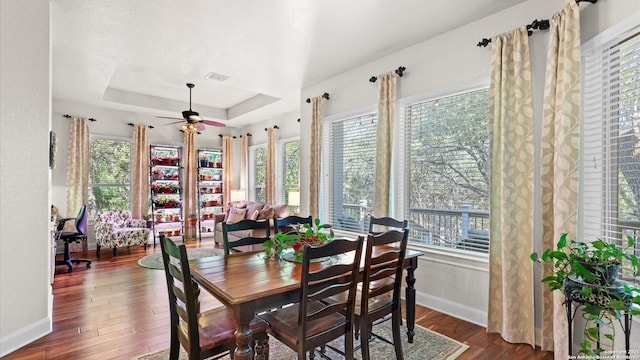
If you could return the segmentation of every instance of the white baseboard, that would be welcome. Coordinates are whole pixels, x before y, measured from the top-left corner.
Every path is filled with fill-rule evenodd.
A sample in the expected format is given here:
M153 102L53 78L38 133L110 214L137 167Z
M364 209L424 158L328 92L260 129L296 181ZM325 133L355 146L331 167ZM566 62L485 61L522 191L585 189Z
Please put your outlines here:
M420 292L416 292L416 303L423 306L472 323L486 328L487 320L487 312L474 308L472 308L462 304L456 303L450 300L438 297Z
M7 355L24 346L52 332L52 319L48 317L24 327L0 340L0 357Z

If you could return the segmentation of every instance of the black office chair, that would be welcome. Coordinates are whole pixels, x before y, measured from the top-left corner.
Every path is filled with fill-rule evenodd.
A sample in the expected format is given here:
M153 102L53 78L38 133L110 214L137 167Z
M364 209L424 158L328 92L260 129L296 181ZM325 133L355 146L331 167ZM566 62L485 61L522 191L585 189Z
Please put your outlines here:
M79 242L86 239L87 221L86 204L81 206L81 208L76 218L59 219L56 230L56 240L59 239L64 241L64 260L56 260L56 265L68 265L69 272L73 271L73 267L72 263L76 263L85 262L88 268L91 264L91 260L79 258L71 258L70 255L69 243L74 242ZM75 225L76 231L68 232L62 232L66 222L75 219Z

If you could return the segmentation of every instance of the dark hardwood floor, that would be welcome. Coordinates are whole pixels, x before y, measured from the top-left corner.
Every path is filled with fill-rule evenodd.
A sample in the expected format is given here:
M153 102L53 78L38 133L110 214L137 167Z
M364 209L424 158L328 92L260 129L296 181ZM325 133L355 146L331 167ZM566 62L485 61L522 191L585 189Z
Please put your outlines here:
M130 359L136 356L169 347L168 297L163 271L146 269L137 265L137 260L145 255L160 251L159 245L145 250L141 247L119 250L117 256L112 256L112 251L101 251L101 258L96 258L95 251L73 254L79 257L87 257L93 260L91 269L80 263L70 274L65 266L57 266L53 289L54 298L53 311L53 329L52 333L2 358L5 359ZM458 340L470 346L458 359L553 359L553 353L540 351L524 344L509 344L496 334L487 334L484 328L418 305L416 312L417 324ZM203 308L220 304L203 290L201 298ZM212 246L211 238L202 242L192 241L187 243L189 247Z

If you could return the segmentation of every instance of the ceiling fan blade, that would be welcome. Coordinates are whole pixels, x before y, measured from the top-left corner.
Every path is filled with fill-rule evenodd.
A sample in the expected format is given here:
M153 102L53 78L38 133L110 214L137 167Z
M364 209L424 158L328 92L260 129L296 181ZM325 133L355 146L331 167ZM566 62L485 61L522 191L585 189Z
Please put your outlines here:
M199 131L201 131L205 130L205 126L203 125L199 122L195 124L197 125L195 126L197 126Z
M156 116L156 118L167 119L183 120L181 119L183 118L174 117L158 116Z
M183 120L179 120L181 121L170 122L172 123L165 124L165 126L177 124L186 122Z
M200 122L208 125L221 127L225 127L226 125L222 123L210 120L201 120Z

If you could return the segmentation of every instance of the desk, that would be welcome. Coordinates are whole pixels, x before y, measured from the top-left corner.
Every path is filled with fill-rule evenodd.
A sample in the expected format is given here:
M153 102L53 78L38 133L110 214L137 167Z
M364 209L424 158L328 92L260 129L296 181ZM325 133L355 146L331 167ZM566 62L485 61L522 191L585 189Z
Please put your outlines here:
M278 259L265 259L263 251L258 253L238 253L220 257L197 259L190 261L191 270L193 279L203 288L214 296L232 311L238 328L235 334L237 348L235 352L235 360L248 360L253 358L253 351L250 346L252 334L248 323L254 318L256 313L298 301L301 276L301 264ZM407 249L405 263L407 271L406 280L406 309L407 333L409 342L413 342L415 322L415 279L414 272L418 265L418 258L423 253ZM311 263L311 270L315 271L323 266L323 263ZM341 262L339 257L328 260L333 264Z

